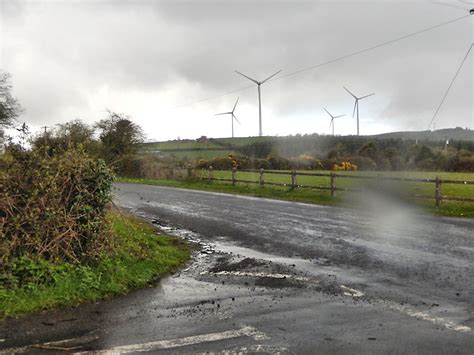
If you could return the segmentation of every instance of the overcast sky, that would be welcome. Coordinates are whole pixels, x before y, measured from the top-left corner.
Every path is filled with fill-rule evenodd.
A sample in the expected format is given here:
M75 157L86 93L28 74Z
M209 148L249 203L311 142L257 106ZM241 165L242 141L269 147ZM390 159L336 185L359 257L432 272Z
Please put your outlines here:
M35 129L79 118L91 123L104 118L106 108L129 115L144 128L148 138L158 140L200 137L226 137L231 135L230 117L213 115L231 109L238 96L240 100L235 113L242 124L235 127L237 136L258 135L258 104L256 87L233 71L238 70L257 79L262 79L282 68L281 76L468 14L474 0L444 0L445 6L428 0L318 1L87 1L32 1L0 0L0 69L11 73L15 95L26 110L20 119ZM425 130L445 91L474 38L474 15L416 36L338 62L267 83L262 86L263 128L264 135L284 135L300 133L329 133L329 118L322 107L336 115L347 114L335 122L336 134L356 134L356 120L352 118L353 99L342 89L343 84L357 95L377 93L360 103L361 135L400 130ZM473 56L471 52L436 120L436 128L467 127L474 129ZM244 90L197 103L184 105L250 86Z

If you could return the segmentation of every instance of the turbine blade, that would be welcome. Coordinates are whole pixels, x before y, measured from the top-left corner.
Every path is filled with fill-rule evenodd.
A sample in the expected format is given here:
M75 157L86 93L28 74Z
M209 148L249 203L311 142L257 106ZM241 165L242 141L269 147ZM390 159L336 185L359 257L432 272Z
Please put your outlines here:
M233 119L235 119L238 124L241 125L240 121L239 121L235 115L232 115Z
M359 100L369 97L375 95L375 93L371 93L373 94L366 95L359 98Z
M238 97L233 108L232 113L234 112L236 107L239 100L239 97Z
M261 84L262 84L269 80L282 71L283 70L280 70L275 73L271 75L262 81Z
M223 112L225 113L220 113L214 115L224 115L233 114L230 112Z
M353 118L355 116L356 108L358 104L358 99L356 99L355 102L353 112Z
M333 117L329 111L325 108L323 108L330 117Z
M259 82L252 78L251 78L244 74L239 72L240 71L235 70L236 73L244 77L258 85L259 83Z
M340 115L333 117L333 119L338 118L345 116L345 114L341 115Z
M357 97L350 91L344 86L343 87L350 95L354 97L354 99L357 99Z
M330 122L329 127L330 129L333 124L333 120L335 119L331 119Z

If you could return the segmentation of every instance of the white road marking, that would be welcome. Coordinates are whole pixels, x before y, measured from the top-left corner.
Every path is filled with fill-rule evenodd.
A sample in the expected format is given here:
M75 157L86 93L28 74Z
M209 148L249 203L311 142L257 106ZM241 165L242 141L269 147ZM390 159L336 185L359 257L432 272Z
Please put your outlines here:
M24 346L26 347L12 348L1 350L0 351L0 355L7 354L17 354L25 352L32 347L30 346Z
M12 348L0 350L0 355L7 354L16 354L23 353L29 351L36 346L40 346L63 347L69 343L79 342L80 343L86 343L98 339L98 336L92 335L89 334L81 337L71 338L57 341L53 341L44 343L38 343L25 346L16 348Z
M364 296L364 293L355 289L347 287L348 286L342 285L340 287L342 290L344 295L347 296L358 298Z
M78 341L82 343L86 343L95 340L99 338L97 335L88 335L80 337L74 338L73 338L57 341L53 341L42 344L42 345L46 345L59 346Z
M228 271L219 271L221 272L216 272L212 274L218 275L237 276L257 277L261 277L281 279L291 279L305 282L309 281L309 278L301 276L297 276L288 274L275 273L253 272ZM201 275L207 274L209 272L201 272Z
M216 333L212 333L192 336L181 338L143 343L119 346L104 350L87 352L79 352L75 354L105 354L109 355L116 354L125 354L135 352L141 352L162 349L167 349L204 343L230 339L237 338L245 336L250 337L257 341L265 340L270 338L266 334L250 326L244 326L242 329L232 330Z
M391 309L395 310L412 317L426 321L430 322L437 325L442 326L448 329L464 333L472 332L472 327L457 324L454 322L441 317L433 316L425 312L417 310L412 309L408 307L393 303L382 302L382 304L386 306ZM343 285L341 285L341 290L342 288L344 296L356 297L360 297L364 295L364 293L355 289L353 289Z
M285 347L281 347L269 345L258 344L248 347L241 347L233 349L218 351L210 351L203 353L198 353L195 355L238 355L260 353L265 353L278 355L283 354L290 354L289 349Z
M433 316L425 312L412 309L405 306L400 305L396 304L389 304L388 307L395 310L408 315L408 316L427 321L432 323L438 325L442 326L448 329L464 333L472 332L472 328L468 326L465 326L457 324L452 321L439 317Z

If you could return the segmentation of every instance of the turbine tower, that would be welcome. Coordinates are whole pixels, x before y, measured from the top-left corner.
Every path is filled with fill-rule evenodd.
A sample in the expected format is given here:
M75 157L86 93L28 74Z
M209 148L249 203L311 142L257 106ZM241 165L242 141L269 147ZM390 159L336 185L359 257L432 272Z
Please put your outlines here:
M233 111L227 112L226 112L215 114L218 115L231 115L231 119L232 133L232 138L234 138L234 118L240 125L240 123L234 114L234 112L236 108L237 104L239 100L239 96L236 101L232 110Z
M335 118L339 118L345 116L345 114L336 116L333 116L325 107L324 109L326 112L331 118L330 125L330 129L332 124L332 133L333 137L335 135L334 128L334 120Z
M257 85L258 89L259 110L259 136L263 136L262 125L262 121L261 100L261 85L263 84L282 71L280 70L268 77L262 81L258 81L238 71L234 71L238 74L244 77L253 82Z
M374 93L360 97L358 97L351 92L345 87L344 88L355 100L354 108L353 113L353 118L354 116L357 108L357 136L359 136L359 100L361 100L370 96L375 95L375 93Z

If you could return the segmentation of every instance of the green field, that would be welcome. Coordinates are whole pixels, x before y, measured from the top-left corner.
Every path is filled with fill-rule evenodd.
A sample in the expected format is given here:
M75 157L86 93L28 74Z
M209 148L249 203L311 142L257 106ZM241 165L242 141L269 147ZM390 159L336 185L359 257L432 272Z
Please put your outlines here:
M140 144L139 149L142 153L159 155L165 157L183 160L196 160L203 159L208 160L220 157L225 157L231 154L236 154L233 150L229 149L225 144L221 144L215 143L215 140L199 141L184 140L180 141L172 141Z
M253 143L260 142L272 142L276 141L276 138L271 136L267 136L269 137L246 137L224 138L220 138L212 140L214 141L221 144L231 145L236 147L240 147L248 145Z
M208 160L221 157L226 157L230 154L239 154L236 150L253 143L257 142L274 141L276 137L240 137L236 138L225 138L202 140L178 140L162 142L144 143L138 145L139 150L143 153L156 154L161 156L187 160L196 160L203 159Z
M224 148L230 146L239 147L248 145L256 142L269 141L274 141L276 137L237 137L235 138L222 138L203 140L177 140L160 142L144 143L139 145L140 150L147 151L159 150L162 151L174 150L215 149Z
M412 178L421 179L434 179L438 177L443 180L474 181L474 173L423 172L364 172L337 172L337 175L358 176ZM441 189L442 195L457 197L470 197L474 198L474 185L442 184ZM434 196L435 190L435 183L402 182L398 182L393 184L403 187L410 193L414 193ZM304 185L330 187L330 180L329 176L325 177L315 176L297 176L297 185ZM336 177L336 188L355 188L368 183L372 184L374 180L363 180L357 179ZM285 175L266 173L264 176L264 181L269 182L291 184L291 175ZM237 180L259 181L259 173L249 172L237 172ZM232 179L232 175L230 171L214 171L212 175L216 178ZM329 175L330 171L296 171L303 173L322 174ZM201 177L207 177L209 172L202 170L197 174Z
M222 146L213 143L209 141L180 140L174 140L176 141L171 141L148 143L144 143L139 145L140 149L145 151L149 150L153 151L154 150L160 150L164 151L169 150L176 150L199 149L204 149L221 148Z
M165 157L172 158L180 160L198 160L203 159L208 160L221 157L226 157L230 154L236 154L233 151L220 149L221 150L208 149L210 150L185 150L181 151L177 150L171 150L149 151L143 153L149 154L154 153Z

